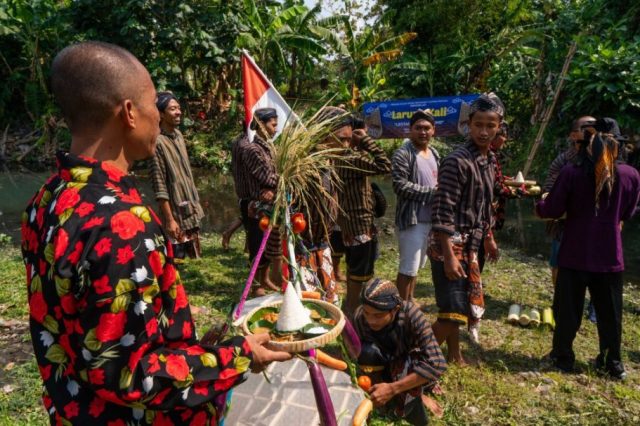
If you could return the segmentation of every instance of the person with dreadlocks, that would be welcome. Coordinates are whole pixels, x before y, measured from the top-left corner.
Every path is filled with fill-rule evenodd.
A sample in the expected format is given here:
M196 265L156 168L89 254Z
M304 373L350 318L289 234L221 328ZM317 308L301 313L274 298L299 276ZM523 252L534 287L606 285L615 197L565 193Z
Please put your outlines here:
M548 195L536 204L536 213L542 218L558 218L566 214L565 226L558 255L558 271L553 306L556 323L550 357L556 368L566 372L573 371L575 359L572 344L581 323L586 287L589 290L598 320L597 325L600 351L595 363L596 369L615 379L624 379L626 375L621 358L622 310L622 294L624 263L621 235L621 223L631 218L636 211L640 196L640 176L635 169L627 165L617 162L619 144L612 132L610 121L598 120L585 130L585 136L580 143L575 164L568 164L562 169Z
M164 228L173 241L176 258L187 256L194 258L201 257L199 234L200 224L204 214L192 173L185 142L182 134L178 129L181 119L181 109L176 97L170 92L160 92L157 96L156 105L160 113L160 134L157 140L157 146L153 159L151 171L152 182L157 201L164 220Z
M393 282L374 278L366 283L360 296L361 305L356 311L354 318L354 326L362 342L362 351L358 361L362 371L369 373L374 384L369 391L372 402L384 412L393 413L413 425L428 425L428 415L423 406L429 405L430 409L438 411L437 402L423 395L424 388L433 388L446 369L446 362L428 321L417 305L410 301L404 301L400 296L397 288Z
M464 364L459 342L459 325L468 325L473 337L477 335L479 322L484 312L484 300L478 260L479 245L484 245L488 260L497 260L499 252L491 231L493 218L491 209L495 177L495 157L490 147L498 132L504 115L504 105L494 93L482 95L470 104L469 110L467 143L454 151L441 162L438 177L438 185L433 202L432 225L428 251L435 290L436 302L439 309L438 318L433 325L433 331L439 343L448 343L448 361Z

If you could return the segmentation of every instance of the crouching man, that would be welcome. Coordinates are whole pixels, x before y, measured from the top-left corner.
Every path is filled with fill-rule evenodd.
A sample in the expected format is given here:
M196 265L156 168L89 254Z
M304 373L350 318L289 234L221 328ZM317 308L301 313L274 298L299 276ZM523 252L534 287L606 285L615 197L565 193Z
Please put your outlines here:
M356 311L354 318L355 328L362 342L363 347L359 362L362 370L371 373L373 385L370 390L370 396L375 406L381 407L383 412L396 415L413 425L428 425L428 415L423 405L436 402L425 396L423 401L423 391L433 387L446 369L446 362L425 316L415 304L409 301L403 301L394 283L373 277L365 286L361 294L361 305Z

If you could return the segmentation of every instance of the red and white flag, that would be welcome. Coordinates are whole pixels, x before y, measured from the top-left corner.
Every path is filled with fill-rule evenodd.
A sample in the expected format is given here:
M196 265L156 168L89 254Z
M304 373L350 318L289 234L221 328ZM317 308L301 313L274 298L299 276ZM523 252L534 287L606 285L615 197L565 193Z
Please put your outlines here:
M286 123L290 119L297 119L292 110L263 72L247 52L243 50L242 57L242 75L244 94L245 124L250 141L256 133L249 128L256 109L269 107L276 109L278 116L278 121L277 132L274 139L280 134Z

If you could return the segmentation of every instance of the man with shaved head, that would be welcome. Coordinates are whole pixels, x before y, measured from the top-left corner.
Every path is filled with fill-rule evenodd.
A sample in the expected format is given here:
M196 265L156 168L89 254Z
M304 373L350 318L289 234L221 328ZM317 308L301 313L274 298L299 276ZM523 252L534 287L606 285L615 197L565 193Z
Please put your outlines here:
M159 130L159 116L154 85L146 69L133 55L121 48L107 43L86 42L67 47L55 57L52 68L52 91L72 134L71 152L60 152L57 157L59 171L50 178L31 200L22 218L22 248L26 269L32 342L44 385L43 400L52 424L150 425L213 424L222 419L227 390L243 381L246 370L258 371L271 361L290 359L289 354L270 351L261 346L269 340L268 334L235 338L217 345L209 339L198 342L185 290L174 264L172 249L154 212L143 203L133 178L127 173L135 161L148 158L153 154Z

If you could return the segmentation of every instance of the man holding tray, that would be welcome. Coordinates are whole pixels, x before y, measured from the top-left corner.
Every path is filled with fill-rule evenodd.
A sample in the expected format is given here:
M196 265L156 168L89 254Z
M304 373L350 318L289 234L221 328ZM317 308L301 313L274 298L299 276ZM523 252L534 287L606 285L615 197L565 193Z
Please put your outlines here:
M129 52L114 45L98 42L84 42L67 47L55 57L52 67L52 91L73 136L69 153L58 153L58 172L52 176L30 201L22 218L22 248L26 269L32 343L44 385L43 401L52 424L170 425L216 423L223 417L227 391L243 381L248 370L259 371L271 362L291 359L289 354L271 351L262 346L269 340L268 334L234 338L219 345L197 340L188 300L173 258L172 248L155 213L143 204L134 179L128 172L134 162L153 156L159 131L159 116L154 85L145 67Z

